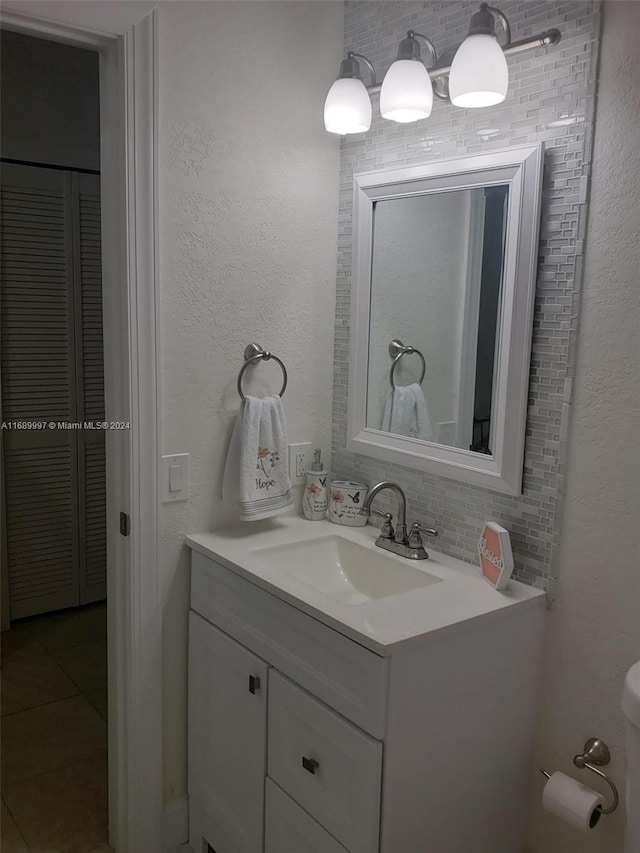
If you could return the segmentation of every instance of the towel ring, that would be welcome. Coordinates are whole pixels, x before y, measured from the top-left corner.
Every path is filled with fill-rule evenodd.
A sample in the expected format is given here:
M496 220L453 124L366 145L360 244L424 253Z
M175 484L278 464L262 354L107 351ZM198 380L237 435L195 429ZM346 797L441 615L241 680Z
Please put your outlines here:
M242 390L242 379L245 372L250 365L255 365L261 360L267 361L273 359L281 368L283 375L283 384L279 394L280 398L284 395L287 385L288 378L287 371L283 362L277 357L268 351L264 350L260 345L253 343L245 347L244 356L245 362L239 372L237 382L237 390L242 401L247 400Z
M388 351L393 360L389 376L390 382L392 389L398 387L394 381L395 370L398 364L404 355L411 354L417 354L421 360L421 374L417 385L422 385L426 372L426 362L424 356L421 351L411 346L405 346L399 339L395 339L389 344Z

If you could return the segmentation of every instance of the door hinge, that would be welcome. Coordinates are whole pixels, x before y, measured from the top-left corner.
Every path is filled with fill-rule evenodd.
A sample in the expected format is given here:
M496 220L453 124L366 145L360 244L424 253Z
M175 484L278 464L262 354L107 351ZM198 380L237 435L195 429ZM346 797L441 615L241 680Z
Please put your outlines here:
M119 526L121 535L127 537L130 533L130 519L129 515L123 512L120 512L120 519Z

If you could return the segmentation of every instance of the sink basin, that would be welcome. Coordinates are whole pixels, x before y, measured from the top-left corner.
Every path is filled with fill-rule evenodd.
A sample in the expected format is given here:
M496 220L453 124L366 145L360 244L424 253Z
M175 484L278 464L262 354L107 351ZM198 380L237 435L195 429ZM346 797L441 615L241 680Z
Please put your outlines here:
M285 574L292 576L342 604L359 605L438 583L441 579L418 568L409 562L405 563L389 557L381 550L362 546L340 536L327 536L316 539L252 550L252 554Z

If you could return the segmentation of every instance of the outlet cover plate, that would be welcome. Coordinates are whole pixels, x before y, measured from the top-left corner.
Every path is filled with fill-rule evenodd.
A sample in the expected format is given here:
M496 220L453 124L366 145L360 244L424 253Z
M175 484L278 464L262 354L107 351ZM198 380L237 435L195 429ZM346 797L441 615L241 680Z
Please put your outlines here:
M304 483L306 473L312 461L311 450L312 446L312 442L300 442L302 443L289 444L289 475L292 485L298 485Z

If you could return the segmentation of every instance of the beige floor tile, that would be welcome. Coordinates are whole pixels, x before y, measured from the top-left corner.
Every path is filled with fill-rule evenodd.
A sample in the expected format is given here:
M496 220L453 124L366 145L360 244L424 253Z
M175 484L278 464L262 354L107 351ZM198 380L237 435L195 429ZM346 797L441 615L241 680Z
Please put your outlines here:
M49 654L45 653L11 659L2 663L1 684L1 708L3 716L39 706L51 702L77 695L80 691L76 685L64 672Z
M0 848L3 853L29 853L28 848L15 822L3 800L1 808L0 843Z
M82 692L86 692L100 688L105 687L107 683L107 658L106 637L100 642L90 643L51 651L51 655L74 683L78 685Z
M5 788L18 781L91 757L106 750L107 726L105 721L84 696L76 696L3 718L2 757L2 783Z
M24 623L18 622L8 630L4 631L0 634L0 650L2 662L15 659L19 657L45 653L44 647L35 636L29 626Z
M108 843L108 787L106 754L102 754L12 785L8 787L4 795L7 803L30 848L33 853L85 853Z
M86 697L106 721L108 718L108 695L107 688L105 687L97 690L89 691L84 694Z
M33 633L37 638L48 650L61 649L73 646L97 642L106 642L106 603L101 603L34 618L28 623Z

